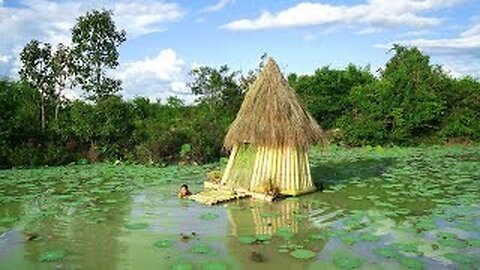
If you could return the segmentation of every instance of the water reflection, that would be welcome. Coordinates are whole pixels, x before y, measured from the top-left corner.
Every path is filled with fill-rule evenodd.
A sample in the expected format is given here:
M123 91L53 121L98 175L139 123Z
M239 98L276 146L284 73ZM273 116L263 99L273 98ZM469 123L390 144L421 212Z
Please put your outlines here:
M326 240L313 240L309 237L314 233L321 232L310 222L308 214L311 210L311 205L300 200L286 200L272 204L263 204L258 202L245 200L237 203L232 203L227 207L227 211L230 224L229 232L231 236L228 241L229 254L237 259L241 269L304 269L312 260L307 261L297 260L291 257L289 253L293 248L293 246L301 246L319 253L326 244ZM256 235L268 235L272 237L270 241L249 245L240 243L238 237ZM285 239L277 235L279 231L287 231L291 233L291 239Z
M67 203L63 204L51 197L36 199L22 205L24 211L16 210L17 214L23 213L22 219L16 223L16 228L1 236L0 249L6 256L0 260L0 269L50 269L54 268L83 269L114 269L121 253L127 248L121 245L118 241L126 215L131 211L130 199L109 194L109 200L119 199L113 204L103 204L105 198L97 198L88 203L73 207ZM66 259L50 263L40 262L41 253L52 250L65 250L68 255Z

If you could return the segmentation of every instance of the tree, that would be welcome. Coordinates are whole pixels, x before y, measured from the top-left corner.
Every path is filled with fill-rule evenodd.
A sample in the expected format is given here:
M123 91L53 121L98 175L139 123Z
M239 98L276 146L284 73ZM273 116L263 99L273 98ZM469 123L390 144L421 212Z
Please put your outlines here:
M93 98L98 101L104 97L114 94L121 89L121 81L108 77L106 72L110 69L115 69L119 64L118 60L119 56L118 48L126 39L126 34L124 30L118 30L112 17L113 12L105 10L100 11L94 10L78 18L77 23L72 30L72 62L73 72L76 82L81 85L82 89L88 93L93 93Z
M209 104L217 108L219 107L223 109L231 115L234 115L239 109L244 97L244 89L238 84L239 71L230 71L230 68L226 65L222 65L218 69L206 66L193 69L190 74L194 78L193 82L187 84L194 95L200 96L197 100L197 102Z
M36 40L33 40L25 46L20 54L21 67L19 73L21 80L29 84L40 92L41 123L42 130L45 129L46 123L46 101L48 97L52 97L54 95L55 79L56 74L54 68L52 50L51 45L47 43L42 43Z
M54 117L56 121L58 118L59 107L61 106L62 102L65 98L62 94L63 89L66 87L67 81L70 76L69 72L70 72L69 68L71 67L71 61L70 48L67 47L60 43L57 48L57 49L53 54L52 60L53 82L53 95L55 99L55 112Z
M370 72L368 66L363 68L350 64L344 69L339 70L328 67L317 69L313 75L306 75L298 76L295 74L289 74L288 79L289 83L296 91L305 104L308 110L312 115L320 124L323 128L334 128L339 117L349 110L351 106L347 99L351 91L354 87L361 86L372 82L374 78Z
M354 89L348 97L352 107L340 121L349 143L356 144L372 143L377 144L393 143L398 144L411 144L433 135L439 130L442 117L445 110L445 103L441 98L442 93L448 90L449 84L449 79L442 71L440 67L430 64L429 57L423 54L416 48L409 48L396 45L391 50L395 53L387 63L380 80Z

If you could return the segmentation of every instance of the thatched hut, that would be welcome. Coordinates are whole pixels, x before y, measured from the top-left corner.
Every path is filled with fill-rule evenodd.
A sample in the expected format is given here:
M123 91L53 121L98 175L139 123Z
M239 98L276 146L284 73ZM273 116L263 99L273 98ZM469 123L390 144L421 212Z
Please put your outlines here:
M315 187L312 181L309 164L307 150L310 145L326 142L324 134L321 128L299 102L295 93L288 84L274 60L270 58L256 80L252 85L247 93L235 120L231 125L225 138L224 147L232 151L225 171L222 178L222 183L229 186L262 193L275 190L281 194L290 195L297 195L313 191Z

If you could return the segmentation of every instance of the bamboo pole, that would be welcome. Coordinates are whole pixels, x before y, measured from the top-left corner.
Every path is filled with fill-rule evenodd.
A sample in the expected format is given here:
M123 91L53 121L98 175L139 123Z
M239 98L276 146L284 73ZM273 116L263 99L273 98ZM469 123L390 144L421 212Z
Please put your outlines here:
M235 161L236 153L237 153L238 145L235 145L233 148L231 153L224 173L222 178L221 182L225 184L228 180L230 176L231 169Z

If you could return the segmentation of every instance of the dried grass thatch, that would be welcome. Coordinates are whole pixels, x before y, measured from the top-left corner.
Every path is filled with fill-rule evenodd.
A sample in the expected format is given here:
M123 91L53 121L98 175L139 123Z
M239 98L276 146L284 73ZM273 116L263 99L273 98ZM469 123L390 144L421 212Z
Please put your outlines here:
M235 144L249 143L261 146L268 146L275 147L288 146L300 148L306 148L310 145L319 143L326 144L326 137L321 128L299 102L295 93L283 76L276 62L270 57L262 71L247 93L235 120L231 125L225 138L224 146L230 150Z

